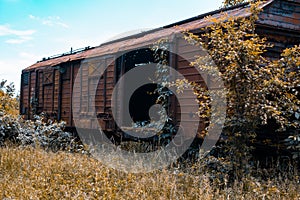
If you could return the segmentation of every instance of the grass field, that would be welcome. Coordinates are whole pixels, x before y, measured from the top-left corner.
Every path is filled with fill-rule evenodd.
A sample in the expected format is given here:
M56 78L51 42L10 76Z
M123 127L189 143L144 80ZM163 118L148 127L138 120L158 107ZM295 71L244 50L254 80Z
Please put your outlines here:
M198 169L199 173L194 174L184 173L174 169L163 170L142 174L133 174L121 172L105 167L98 161L86 155L62 152L54 153L36 149L29 147L5 147L0 149L0 199L206 199L204 200L214 199L300 199L300 187L297 181L298 177L293 180L289 180L277 178L262 181L252 178L248 178L241 182L236 182L229 186L219 187L218 182L209 180L207 176Z

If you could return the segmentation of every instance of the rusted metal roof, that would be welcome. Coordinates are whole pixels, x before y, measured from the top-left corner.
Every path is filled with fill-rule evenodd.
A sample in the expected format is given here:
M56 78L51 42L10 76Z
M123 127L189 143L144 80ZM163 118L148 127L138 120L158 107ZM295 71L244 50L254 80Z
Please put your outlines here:
M74 54L67 55L39 62L32 65L24 70L32 70L36 68L43 67L55 66L65 62L79 60L92 57L98 56L102 56L124 51L136 48L143 46L151 45L158 40L165 37L169 37L176 33L180 32L183 30L196 30L207 26L212 23L206 16L211 16L215 18L219 18L227 12L228 16L242 17L246 17L250 15L250 6L247 4L242 4L244 5L234 7L230 9L219 10L193 18L175 24L152 30L125 38L114 41L109 42L88 50ZM268 0L261 4L259 8L265 8L273 2L277 0ZM294 29L300 31L300 27L293 27L291 26L287 27L283 24L276 24L276 26L282 26L282 28ZM268 19L264 18L258 21L259 24L269 24Z

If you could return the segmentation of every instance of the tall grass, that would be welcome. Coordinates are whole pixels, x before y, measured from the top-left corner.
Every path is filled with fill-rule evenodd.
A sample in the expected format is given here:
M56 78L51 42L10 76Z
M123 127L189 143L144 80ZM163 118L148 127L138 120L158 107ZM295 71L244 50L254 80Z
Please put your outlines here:
M220 187L218 180L209 179L208 175L201 171L198 165L193 167L194 173L185 173L174 168L147 173L135 174L120 172L106 167L96 160L86 155L63 152L54 153L30 147L5 147L0 149L0 199L203 199L207 200L212 199L300 199L300 187L297 181L298 176L291 180L276 178L265 180L261 180L253 178L248 178L242 181Z

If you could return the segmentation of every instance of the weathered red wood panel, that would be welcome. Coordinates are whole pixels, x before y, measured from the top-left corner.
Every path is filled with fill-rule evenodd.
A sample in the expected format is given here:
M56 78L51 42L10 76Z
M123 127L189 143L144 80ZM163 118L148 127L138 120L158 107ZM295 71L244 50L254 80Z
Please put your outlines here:
M52 96L53 98L53 88L52 84L47 84L49 85L44 85L43 97L44 103L43 107L45 112L48 114L50 114L52 111L52 106L53 102L51 101L53 101Z
M68 123L67 125L69 125L70 124L69 117L71 114L70 104L71 96L71 83L70 85L71 78L71 67L72 69L71 63L68 63L63 66L63 72L61 76L61 91L60 96L61 94L61 98L60 115L61 113L60 119Z
M208 87L206 85L209 79L206 75L203 77L201 76L205 74L200 74L198 70L193 66L191 66L189 61L193 61L197 58L194 56L199 54L198 50L199 48L188 45L184 39L180 38L178 40L177 49L178 53L176 66L178 71L190 82L194 82L204 87ZM204 130L205 126L204 122L202 122L195 112L194 108L195 102L198 98L194 95L190 96L186 95L182 99L184 103L180 104L177 101L176 112L175 116L178 123L185 123L189 130L185 130L186 134L191 134L191 136ZM196 130L192 130L194 126L199 128ZM181 122L180 119L185 119Z
M60 74L59 70L55 69L54 72L54 87L53 100L53 104L52 115L54 119L57 119L59 104L60 103L59 100L59 96L60 80Z
M37 87L38 95L37 94L38 100L37 98L38 104L37 112L38 114L42 112L43 112L44 108L43 110L43 100L44 102L43 95L43 71L39 70L38 71L38 81L37 85L38 83Z
M277 0L278 1L273 1L271 5L265 8L262 13L260 13L258 22L261 24L266 24L269 26L293 30L300 31L300 10L299 1L295 1Z

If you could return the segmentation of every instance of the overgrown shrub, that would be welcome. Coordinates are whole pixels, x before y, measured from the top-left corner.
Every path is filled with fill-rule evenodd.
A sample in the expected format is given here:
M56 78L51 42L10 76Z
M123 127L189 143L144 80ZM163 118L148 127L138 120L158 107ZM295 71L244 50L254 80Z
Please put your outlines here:
M63 150L73 152L85 152L83 149L83 145L78 142L76 138L70 132L64 132L65 122L54 122L50 120L44 122L42 116L35 116L35 120L23 120L21 117L17 118L10 115L6 115L2 113L0 117L0 144L7 142L24 146L29 145L42 148L46 150L50 150L55 152L59 150Z
M7 140L15 142L18 135L20 131L20 127L19 119L14 116L6 114L2 112L0 112L0 145L3 145L4 141L8 141Z
M15 97L15 88L13 83L7 84L7 82L6 80L2 80L1 82L0 80L0 112L4 112L3 113L15 116L17 116L19 112L18 111L19 106L18 97L19 96Z
M87 152L83 150L83 145L81 145L71 133L64 131L65 126L65 122L54 122L50 120L44 120L43 115L39 116L35 116L34 120L24 120L18 115L18 99L14 93L15 91L13 83L6 85L7 81L2 81L0 84L0 139L0 145L4 146L5 142L21 145L30 145L36 147L40 147L44 149L49 150L55 151L62 150L74 152Z
M285 49L281 55L281 59L273 61L268 60L264 57L264 53L271 47L266 38L261 38L256 32L255 25L261 11L260 7L261 1L253 1L249 6L250 16L246 18L232 17L224 14L216 18L211 17L207 18L213 23L203 29L204 33L199 36L192 33L187 33L185 39L192 44L205 47L217 66L215 66L206 61L206 56L199 56L192 65L209 74L213 77L216 73L223 79L227 92L227 106L226 119L222 133L226 139L223 143L222 147L216 158L225 158L230 162L233 173L240 178L245 177L251 170L253 166L252 150L262 142L267 148L266 139L260 139L256 136L261 132L266 131L270 132L271 138L277 138L279 134L291 133L291 136L284 142L289 143L290 149L294 150L293 157L297 159L300 149L299 144L300 138L299 131L300 127L299 112L300 108L299 91L299 75L298 71L300 62L299 45ZM224 1L225 7L239 4L244 1L228 0ZM208 99L207 94L199 90L199 96L203 99ZM282 150L277 148L279 157L286 150L284 145ZM272 127L279 127L274 130L262 130L265 126ZM209 118L209 111L202 116ZM211 111L209 105L206 110Z
M79 144L75 137L71 133L63 131L65 127L65 122L54 122L50 120L46 122L44 121L42 116L35 116L35 120L30 120L24 121L23 125L21 126L20 130L16 139L20 144L25 145L30 145L36 147L41 147L47 150L57 151L60 150L65 150L73 152L83 151L83 145Z

